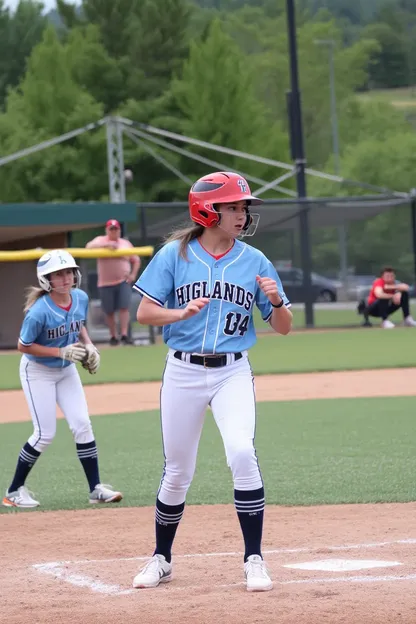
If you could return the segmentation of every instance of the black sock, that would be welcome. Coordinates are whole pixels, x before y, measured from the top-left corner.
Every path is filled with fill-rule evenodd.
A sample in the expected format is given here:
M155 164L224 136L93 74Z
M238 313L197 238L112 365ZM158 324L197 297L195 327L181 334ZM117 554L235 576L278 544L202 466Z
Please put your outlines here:
M177 528L184 512L185 503L173 506L167 505L163 503L157 498L156 505L155 519L156 531L156 548L153 554L159 554L163 555L169 564L171 561L171 551Z
M264 493L264 488L262 487L256 490L248 491L234 490L235 506L243 535L245 546L244 562L251 555L256 554L261 556L261 547L264 511L265 502Z
M19 487L23 486L30 471L41 453L37 451L27 442L23 447L20 452L13 480L7 492L13 492L17 491Z
M78 443L76 444L77 454L83 467L87 479L89 484L90 492L91 492L95 489L96 485L100 483L98 463L98 454L95 439L91 442L82 444Z

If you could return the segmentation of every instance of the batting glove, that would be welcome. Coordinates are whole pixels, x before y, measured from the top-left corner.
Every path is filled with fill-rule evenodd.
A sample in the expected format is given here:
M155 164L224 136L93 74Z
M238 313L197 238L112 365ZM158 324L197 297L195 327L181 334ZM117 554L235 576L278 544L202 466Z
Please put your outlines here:
M74 343L74 344L63 347L59 349L59 356L63 359L74 363L82 361L87 355L85 346L79 343Z
M86 357L84 361L85 367L91 374L95 374L100 366L100 356L99 352L96 347L92 343L84 345L86 352Z

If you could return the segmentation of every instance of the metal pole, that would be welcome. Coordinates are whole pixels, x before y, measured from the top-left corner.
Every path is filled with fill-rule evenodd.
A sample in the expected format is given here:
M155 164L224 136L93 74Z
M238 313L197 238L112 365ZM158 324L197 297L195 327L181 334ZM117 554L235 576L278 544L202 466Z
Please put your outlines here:
M301 106L299 87L297 51L296 26L294 0L287 0L287 17L291 83L292 130L294 134L293 141L293 148L296 167L297 193L299 198L307 198L305 167L306 163L304 151ZM312 296L311 269L312 262L311 258L309 212L309 205L299 212L300 236L301 266L303 271L303 286L305 294L305 327L314 327L314 314Z
M416 283L416 188L413 188L410 193L411 201L411 212L412 234L412 245L413 255L414 271L415 285Z
M334 160L334 169L337 176L340 172L340 164L339 141L337 110L336 100L335 81L334 52L335 42L331 40L329 48L329 61L330 83L331 116Z
M333 140L334 168L336 175L340 174L341 167L340 162L339 137L337 111L336 99L335 80L334 55L335 42L331 41L329 48L330 93L331 105L332 136ZM348 264L347 241L347 224L343 221L338 228L339 241L340 259L340 278L345 287L345 295L348 291Z
M339 136L337 112L335 81L335 74L334 55L336 43L333 39L328 40L316 40L317 45L324 45L328 47L329 59L329 73L331 122L332 134L332 148L334 160L334 171L336 175L340 175L341 168L339 142ZM344 285L345 291L345 297L348 290L348 264L347 241L347 224L343 221L338 227L338 236L340 259L340 277L341 281Z

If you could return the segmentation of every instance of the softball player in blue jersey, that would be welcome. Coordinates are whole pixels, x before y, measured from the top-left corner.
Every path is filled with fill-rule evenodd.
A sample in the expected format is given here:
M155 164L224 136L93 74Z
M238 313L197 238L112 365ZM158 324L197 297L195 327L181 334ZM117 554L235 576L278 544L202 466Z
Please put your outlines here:
M89 503L119 502L122 498L122 494L113 490L110 486L100 483L97 450L82 384L75 364L79 362L93 374L97 372L100 362L100 355L90 339L85 326L88 308L88 295L80 289L81 273L73 257L64 250L54 250L45 254L38 260L37 275L40 288L30 287L25 306L25 315L17 347L22 354L20 365L20 379L33 421L34 431L20 452L15 474L3 500L3 506L10 507L31 508L39 505L25 486L27 476L40 455L52 441L56 432L56 404L60 406L74 437L78 456L86 475L90 489Z
M169 347L161 392L161 420L165 465L156 502L156 546L153 556L133 580L135 588L155 587L172 579L171 549L178 525L183 515L186 495L194 474L198 447L206 409L209 405L223 440L228 464L232 472L234 487L234 500L245 544L244 567L247 591L267 591L273 586L261 553L262 530L265 501L263 483L254 447L255 423L255 399L253 378L247 354L256 341L253 319L253 306L258 306L264 320L279 334L288 334L291 328L292 316L281 282L273 266L262 253L239 239L254 234L260 216L250 214L249 207L262 201L252 196L246 180L236 173L218 172L199 179L191 188L189 196L189 211L194 225L174 233L149 264L134 287L143 295L136 317L140 323L164 327L164 340Z

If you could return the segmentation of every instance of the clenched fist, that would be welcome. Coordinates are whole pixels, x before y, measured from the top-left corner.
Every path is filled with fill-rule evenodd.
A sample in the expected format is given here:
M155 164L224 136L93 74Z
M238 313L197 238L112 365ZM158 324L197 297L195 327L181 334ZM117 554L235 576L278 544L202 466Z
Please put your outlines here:
M257 274L256 279L259 287L273 305L278 305L282 299L279 293L276 281L271 278L267 277L261 277Z

